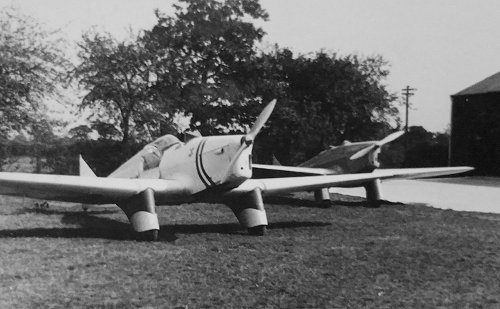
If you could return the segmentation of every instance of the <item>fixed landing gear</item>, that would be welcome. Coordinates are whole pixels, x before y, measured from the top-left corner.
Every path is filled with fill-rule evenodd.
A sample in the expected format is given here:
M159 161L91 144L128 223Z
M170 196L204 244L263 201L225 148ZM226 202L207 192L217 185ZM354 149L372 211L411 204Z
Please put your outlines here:
M248 230L249 235L256 236L262 236L266 234L266 225L258 225L260 226L249 227Z
M379 208L383 203L383 201L382 200L368 201L367 199L367 202L365 206L367 208Z
M155 241L158 239L159 223L155 208L154 191L149 188L139 194L121 203L117 204L126 214L135 232L140 240Z
M369 208L376 208L380 207L383 202L383 200L381 188L381 183L380 179L376 179L366 184L365 183L366 197L367 203L366 207Z
M332 206L332 203L330 197L329 188L324 188L314 191L315 200L319 205L322 208L328 208Z
M229 200L226 203L234 213L241 225L248 230L248 234L256 236L263 236L266 231L266 227L268 223L261 192L260 189L255 189L241 198Z
M322 208L326 208L324 209L332 207L332 202L329 200L323 200L319 202L319 207Z
M137 232L137 240L142 241L158 241L158 238L159 230L148 230L150 231Z

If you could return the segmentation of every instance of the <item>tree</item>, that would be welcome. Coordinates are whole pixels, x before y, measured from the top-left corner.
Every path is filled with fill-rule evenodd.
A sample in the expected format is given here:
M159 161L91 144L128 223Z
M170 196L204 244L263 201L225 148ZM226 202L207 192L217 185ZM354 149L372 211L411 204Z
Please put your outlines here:
M150 112L155 108L150 95L150 87L157 77L150 69L150 58L136 38L119 42L109 34L101 34L90 31L83 35L82 42L79 43L80 51L78 55L81 63L74 69L74 75L88 92L81 103L81 109L90 108L93 122L102 122L104 118L111 126L118 125L121 130L123 144L130 140L133 123L144 121L148 122L161 121L161 117L168 117L168 115Z
M158 23L141 38L153 58L152 63L158 79L153 86L156 99L163 111L183 112L192 116L192 129L196 129L204 134L208 134L241 129L241 107L252 103L254 98L249 96L244 81L237 75L241 68L247 65L255 55L255 43L261 40L264 34L263 30L254 26L251 21L259 19L267 19L268 15L261 7L257 0L229 0L225 1L207 0L181 0L179 5L174 6L176 11L174 16L166 16L157 11Z
M44 167L48 167L46 163L41 159L46 157L52 152L51 149L53 144L56 138L52 130L52 125L49 120L43 119L37 119L31 123L33 139L32 143L33 147L33 155L36 160L35 172L40 173Z
M277 156L284 164L297 164L315 155L329 146L338 144L345 140L356 141L383 137L390 129L390 123L397 119L397 110L394 105L395 96L388 92L383 82L388 73L386 62L380 57L361 58L356 56L339 56L333 53L319 52L311 56L298 55L296 58L290 50L277 48L274 51L261 55L254 66L255 92L278 98L279 102L276 112L271 118L270 128L260 137L266 145L272 145L268 151ZM266 153L264 161L271 161L270 153Z
M97 121L92 124L92 129L96 131L97 131L98 135L99 135L99 139L106 140L114 140L119 139L120 133L116 128L114 125L107 123L99 121Z
M234 133L242 131L253 122L264 104L276 97L279 102L275 112L259 138L267 147L256 145L257 157L268 158L274 153L286 164L298 163L326 148L347 139L354 141L372 138L380 138L389 132L391 122L397 121L397 110L393 104L396 97L387 91L384 81L388 74L387 64L382 57L341 56L321 51L311 56L294 56L290 50L277 48L270 52L257 52L256 43L264 37L264 31L253 24L254 20L265 20L268 16L257 0L180 0L172 17L157 12L158 24L129 42L117 42L109 36L94 34L85 36L80 55L82 63L77 70L77 75L89 92L83 104L101 110L94 115L106 115L112 125L119 123L126 141L132 123L136 135L153 137L157 134L175 131L173 117L181 113L191 118L191 129L196 129L203 134Z
M43 101L49 98L60 99L61 88L64 84L69 63L64 56L63 46L64 42L57 36L58 32L45 31L43 26L30 17L20 14L17 10L10 8L3 8L0 14L0 134L4 136L9 133L26 127L43 113Z
M89 139L92 132L92 129L86 125L79 125L70 129L68 133L69 137L75 140L80 141L85 141Z
M91 122L104 121L121 129L123 143L133 135L140 140L151 139L166 133L177 133L179 129L174 122L179 114L191 118L191 126L207 134L230 130L241 130L241 123L246 114L241 112L245 105L256 103L248 97L245 82L234 74L255 55L254 43L263 37L263 30L254 26L248 19L268 18L256 0L235 0L219 1L181 0L179 5L174 5L176 12L174 16L165 16L156 11L158 22L153 28L125 41L117 41L111 35L88 32L80 43L79 63L73 75L88 92L80 107L91 109Z
M433 167L444 166L448 164L449 133L437 133L429 132L420 126L411 126L408 133L395 141L387 145L380 155L380 160L383 167L388 167L392 168L401 167Z

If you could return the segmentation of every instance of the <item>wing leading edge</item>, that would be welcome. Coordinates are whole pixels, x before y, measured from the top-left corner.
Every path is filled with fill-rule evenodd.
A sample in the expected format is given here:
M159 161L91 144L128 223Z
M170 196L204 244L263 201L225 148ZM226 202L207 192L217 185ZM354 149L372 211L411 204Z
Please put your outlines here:
M287 173L294 174L298 176L306 176L321 175L338 174L335 170L323 168L316 168L300 167L290 166L274 165L256 164L252 164L252 168L256 170L261 170L274 172L277 175L281 174L285 176Z
M0 194L71 202L101 204L117 203L134 196L150 188L155 192L155 199L161 204L171 198L186 194L187 186L178 180L150 179L134 179L90 177L59 175L16 173L8 173L0 172ZM448 167L442 168L390 169L385 170L379 169L371 173L349 174L322 176L289 177L281 178L249 179L239 186L225 193L226 196L235 196L247 193L259 188L263 194L268 195L290 192L305 191L328 187L339 187L360 186L372 180L379 179L404 178L421 178L448 175L470 171L472 167Z
M243 184L227 193L229 195L235 195L244 194L252 191L258 187L264 195L269 195L290 192L306 191L328 187L344 187L361 186L372 180L379 179L408 178L412 179L419 178L434 177L462 173L472 170L472 167L444 167L442 168L423 168L401 169L382 169L376 170L370 173L348 174L321 176L291 177L280 178L252 179L245 181Z
M61 201L97 204L104 204L115 203L129 198L140 193L149 188L154 189L156 199L164 199L170 195L174 195L182 193L186 187L177 181L158 179L129 179L73 176L63 175L36 174L20 173L10 173L0 172L0 194Z

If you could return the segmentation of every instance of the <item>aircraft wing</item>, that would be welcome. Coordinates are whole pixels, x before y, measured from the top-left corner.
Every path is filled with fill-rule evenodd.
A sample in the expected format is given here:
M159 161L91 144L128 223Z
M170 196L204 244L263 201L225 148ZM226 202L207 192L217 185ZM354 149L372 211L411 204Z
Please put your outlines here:
M172 180L154 179L134 179L91 177L60 175L17 173L12 173L0 172L0 194L6 195L23 196L33 198L71 202L98 204L106 204L115 203L133 196L149 188L155 190L155 197L165 198L165 195L175 195L185 190L184 186L177 181Z
M442 168L421 168L399 169L379 169L370 173L348 174L321 176L291 177L258 179L250 179L246 181L238 187L227 193L229 195L237 195L247 193L257 188L261 190L263 195L269 195L289 192L308 191L321 188L330 187L350 187L361 186L370 180L381 179L412 178L410 179L442 176L466 172L474 169L470 167L444 167Z
M271 177L277 177L300 176L306 176L325 175L338 174L335 170L330 169L318 168L298 167L290 166L274 165L256 164L252 164L252 170L258 175L265 175Z
M462 173L473 170L473 167L462 166L460 167L449 167L427 168L413 168L379 169L375 170L373 173L377 172L390 173L395 175L389 178L403 178L410 179L425 178L443 176Z

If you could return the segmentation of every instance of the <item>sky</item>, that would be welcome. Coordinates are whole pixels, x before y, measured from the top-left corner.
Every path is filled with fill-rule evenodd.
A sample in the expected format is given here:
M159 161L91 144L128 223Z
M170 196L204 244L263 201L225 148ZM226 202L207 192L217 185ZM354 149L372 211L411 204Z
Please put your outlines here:
M432 132L445 131L450 121L451 95L483 79L500 71L500 1L486 0L477 1L465 0L380 0L374 1L362 0L260 0L261 5L270 15L269 21L256 23L267 32L263 45L276 43L280 46L289 48L297 54L306 54L323 49L345 55L354 53L360 56L380 55L390 63L390 74L386 82L388 89L401 98L401 90L408 85L417 89L410 99L412 106L410 110L409 125L419 125ZM16 6L25 14L30 15L51 28L61 29L68 40L74 42L79 40L83 32L94 26L97 30L108 31L118 37L125 37L129 27L136 30L151 28L156 22L154 8L166 13L172 12L172 0L43 0L0 0L0 8L10 4ZM404 119L403 108L400 117Z

